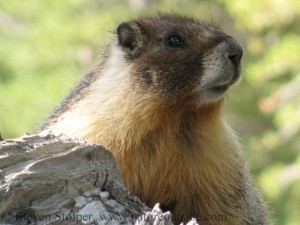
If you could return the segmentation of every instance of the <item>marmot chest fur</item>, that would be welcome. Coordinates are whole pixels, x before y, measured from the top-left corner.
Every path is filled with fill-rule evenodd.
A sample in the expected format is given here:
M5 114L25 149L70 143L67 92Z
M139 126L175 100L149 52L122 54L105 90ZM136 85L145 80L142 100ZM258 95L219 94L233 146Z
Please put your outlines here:
M226 92L239 78L241 69L240 62L244 51L235 39L216 27L189 17L172 14L141 18L120 24L115 33L115 39L109 44L101 62L94 71L85 76L76 88L42 125L40 130L59 130L69 135L82 138L89 142L103 145L112 151L128 188L150 206L159 202L164 210L171 210L175 222L186 221L195 216L201 224L251 225L270 224L258 192L252 185L248 170L241 156L240 147L234 134L222 119L222 106Z

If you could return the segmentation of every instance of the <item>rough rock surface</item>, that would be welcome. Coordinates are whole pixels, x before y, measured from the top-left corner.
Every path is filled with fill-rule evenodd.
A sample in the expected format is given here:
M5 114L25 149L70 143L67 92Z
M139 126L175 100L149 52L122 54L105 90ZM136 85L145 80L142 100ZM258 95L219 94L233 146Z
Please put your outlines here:
M124 185L113 156L110 152L101 146L88 144L82 140L70 138L63 134L54 134L50 132L23 136L17 139L0 141L0 224L99 224L125 224L148 225L152 224L169 225L173 224L170 219L172 215L168 212L164 213L159 209L159 205L155 206L152 211L136 197L131 194ZM189 224L196 224L194 221Z

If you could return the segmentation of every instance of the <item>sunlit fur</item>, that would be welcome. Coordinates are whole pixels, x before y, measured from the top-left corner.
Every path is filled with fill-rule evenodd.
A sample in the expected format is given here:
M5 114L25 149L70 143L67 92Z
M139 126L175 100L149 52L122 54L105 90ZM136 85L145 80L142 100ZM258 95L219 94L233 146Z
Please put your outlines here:
M141 89L132 86L131 74L134 67L125 59L123 52L114 41L109 48L107 58L103 66L101 73L78 101L72 103L65 112L59 114L46 123L42 128L62 131L71 136L80 137L91 143L98 143L111 150L115 157L125 182L128 188L150 206L159 202L164 209L171 210L177 223L181 220L187 220L194 216L219 215L225 215L227 219L222 221L204 220L199 220L201 225L210 225L214 224L223 225L270 224L265 216L264 207L256 190L252 185L248 172L241 155L241 148L238 143L235 135L223 120L222 115L223 98L209 104L191 106L187 109L181 106L173 105L167 105L151 92L147 94L140 95Z

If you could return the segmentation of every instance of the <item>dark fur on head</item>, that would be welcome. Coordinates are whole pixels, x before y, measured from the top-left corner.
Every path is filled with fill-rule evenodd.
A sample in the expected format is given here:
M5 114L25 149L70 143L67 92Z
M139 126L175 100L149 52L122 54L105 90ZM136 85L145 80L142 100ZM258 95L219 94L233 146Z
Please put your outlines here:
M209 54L214 47L228 39L233 39L226 34L218 27L202 22L190 17L175 15L159 14L159 16L142 18L128 22L123 23L117 28L117 33L119 45L123 48L127 59L132 66L132 79L136 82L135 84L138 88L142 88L149 92L153 92L160 100L162 96L166 103L176 104L181 103L189 104L194 102L198 98L197 87L200 84L204 69L203 60L205 60L205 56ZM178 38L179 44L175 46L169 44L170 38Z

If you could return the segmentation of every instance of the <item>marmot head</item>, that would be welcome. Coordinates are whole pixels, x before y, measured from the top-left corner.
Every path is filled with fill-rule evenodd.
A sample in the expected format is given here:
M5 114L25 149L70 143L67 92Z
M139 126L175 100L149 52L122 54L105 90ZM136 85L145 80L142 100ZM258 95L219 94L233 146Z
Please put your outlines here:
M150 94L157 97L157 101L162 101L166 104L194 104L199 105L212 103L222 99L229 86L236 82L240 76L241 70L241 66L240 62L243 54L243 50L240 44L232 37L226 34L218 27L197 20L193 18L173 14L169 15L160 15L153 17L146 17L120 24L117 29L117 43L122 50L127 63L130 65L131 76L131 80L133 87L137 87L141 94Z

